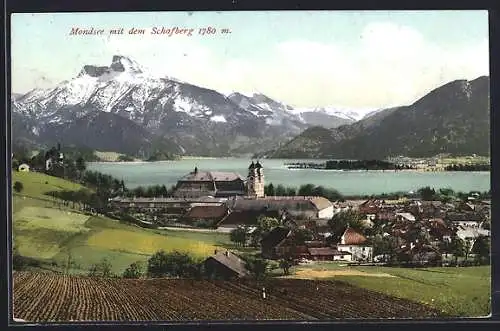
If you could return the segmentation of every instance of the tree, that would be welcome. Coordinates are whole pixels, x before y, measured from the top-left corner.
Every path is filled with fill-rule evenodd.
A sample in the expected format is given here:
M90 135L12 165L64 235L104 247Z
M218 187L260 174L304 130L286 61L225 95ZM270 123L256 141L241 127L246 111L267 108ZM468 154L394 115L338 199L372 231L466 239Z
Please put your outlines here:
M103 258L100 263L96 264L94 264L90 267L88 275L92 277L109 277L113 276L111 271L112 267L111 263L106 259L108 258Z
M286 196L287 194L287 189L282 185L280 184L276 186L275 191L275 195L278 196Z
M21 193L24 187L22 183L23 182L16 181L13 186L14 190L18 193Z
M235 229L233 229L230 233L230 240L238 245L243 246L245 246L247 239L248 234L248 230L246 227L240 226Z
M142 263L139 261L137 261L133 263L124 271L123 276L123 278L140 278L140 277L142 274Z
M315 186L312 184L306 184L300 186L297 195L300 196L310 196L315 194L313 194Z
M275 196L275 189L273 184L271 183L265 186L265 195L270 196Z
M450 249L451 253L454 255L455 259L455 264L458 264L458 257L462 257L465 256L466 252L466 247L464 241L457 236L455 235L451 238Z
M246 260L245 266L246 268L256 280L261 280L266 278L268 272L268 268L269 262L264 259L257 257L247 257Z
M480 235L476 240L472 250L473 253L476 254L476 259L479 263L484 264L482 263L489 264L490 262L490 241L489 237L484 236Z
M283 270L283 272L285 276L290 274L290 273L289 269L291 268L293 260L289 257L285 257L287 258L284 258L279 261L279 265Z
M419 188L417 192L421 199L425 201L430 201L435 199L436 197L436 193L434 189L428 186L427 187Z
M360 215L356 212L352 210L348 210L346 211L342 211L335 214L333 216L328 222L328 224L332 232L332 236L328 239L334 242L338 242L344 232L348 226L352 227L354 230L362 232L365 228L364 224L360 220Z
M313 239L313 234L310 230L306 229L302 229L298 228L299 229L295 229L293 233L293 241L295 245L302 245L307 241L309 241Z
M81 177L83 173L86 169L86 164L84 159L81 156L77 158L75 164L77 170L79 174L79 177Z
M190 278L199 276L199 270L198 264L191 255L183 252L175 251L167 253L161 249L153 255L148 261L147 274L152 277L160 277L165 276Z

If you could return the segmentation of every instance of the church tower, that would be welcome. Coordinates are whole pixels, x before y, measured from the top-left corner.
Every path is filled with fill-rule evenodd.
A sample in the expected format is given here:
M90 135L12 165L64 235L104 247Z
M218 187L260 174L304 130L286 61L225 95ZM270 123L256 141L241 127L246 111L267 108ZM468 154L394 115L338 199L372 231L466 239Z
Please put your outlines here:
M259 161L256 163L254 163L253 160L248 169L247 184L247 195L251 197L257 198L264 197L264 179L263 168Z

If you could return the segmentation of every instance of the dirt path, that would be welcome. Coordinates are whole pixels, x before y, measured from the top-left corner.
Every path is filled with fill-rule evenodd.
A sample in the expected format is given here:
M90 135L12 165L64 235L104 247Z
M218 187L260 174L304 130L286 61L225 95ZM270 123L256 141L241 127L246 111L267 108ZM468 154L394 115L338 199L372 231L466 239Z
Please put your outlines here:
M385 277L394 278L395 276L385 273L371 273L355 270L323 270L303 269L299 269L294 275L288 276L285 278L306 279L322 279L329 278L337 276L356 276L379 277Z

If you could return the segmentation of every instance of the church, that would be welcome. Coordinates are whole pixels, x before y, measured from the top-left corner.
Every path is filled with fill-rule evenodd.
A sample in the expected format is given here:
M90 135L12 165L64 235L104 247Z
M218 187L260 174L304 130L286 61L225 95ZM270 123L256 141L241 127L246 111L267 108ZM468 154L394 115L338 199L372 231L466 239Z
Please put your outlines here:
M232 211L239 212L249 212L253 213L265 211L270 212L275 211L280 213L285 211L291 216L297 219L322 219L326 220L332 217L334 212L332 203L327 199L323 197L313 196L266 196L264 190L265 184L264 169L259 161L255 162L252 161L248 168L248 173L245 180L238 173L222 172L209 172L199 171L197 167L190 173L179 180L173 197L187 199L193 199L205 197L222 198L226 199L225 205Z
M229 172L207 171L201 171L196 167L190 173L178 180L174 194L174 197L187 199L205 197L209 196L219 198L227 198L239 196L245 196L255 198L264 197L264 180L263 167L258 161L254 164L253 160L248 169L248 177L245 179L237 173Z

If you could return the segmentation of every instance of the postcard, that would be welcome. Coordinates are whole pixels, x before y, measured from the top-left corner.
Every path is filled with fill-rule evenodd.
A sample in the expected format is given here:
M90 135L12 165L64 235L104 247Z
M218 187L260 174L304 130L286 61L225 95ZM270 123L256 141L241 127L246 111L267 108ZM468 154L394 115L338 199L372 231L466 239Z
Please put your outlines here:
M487 11L228 11L51 13L13 13L11 19L12 271L12 318L16 323L247 321L333 321L379 319L434 319L490 316L490 239L491 235L489 39Z

